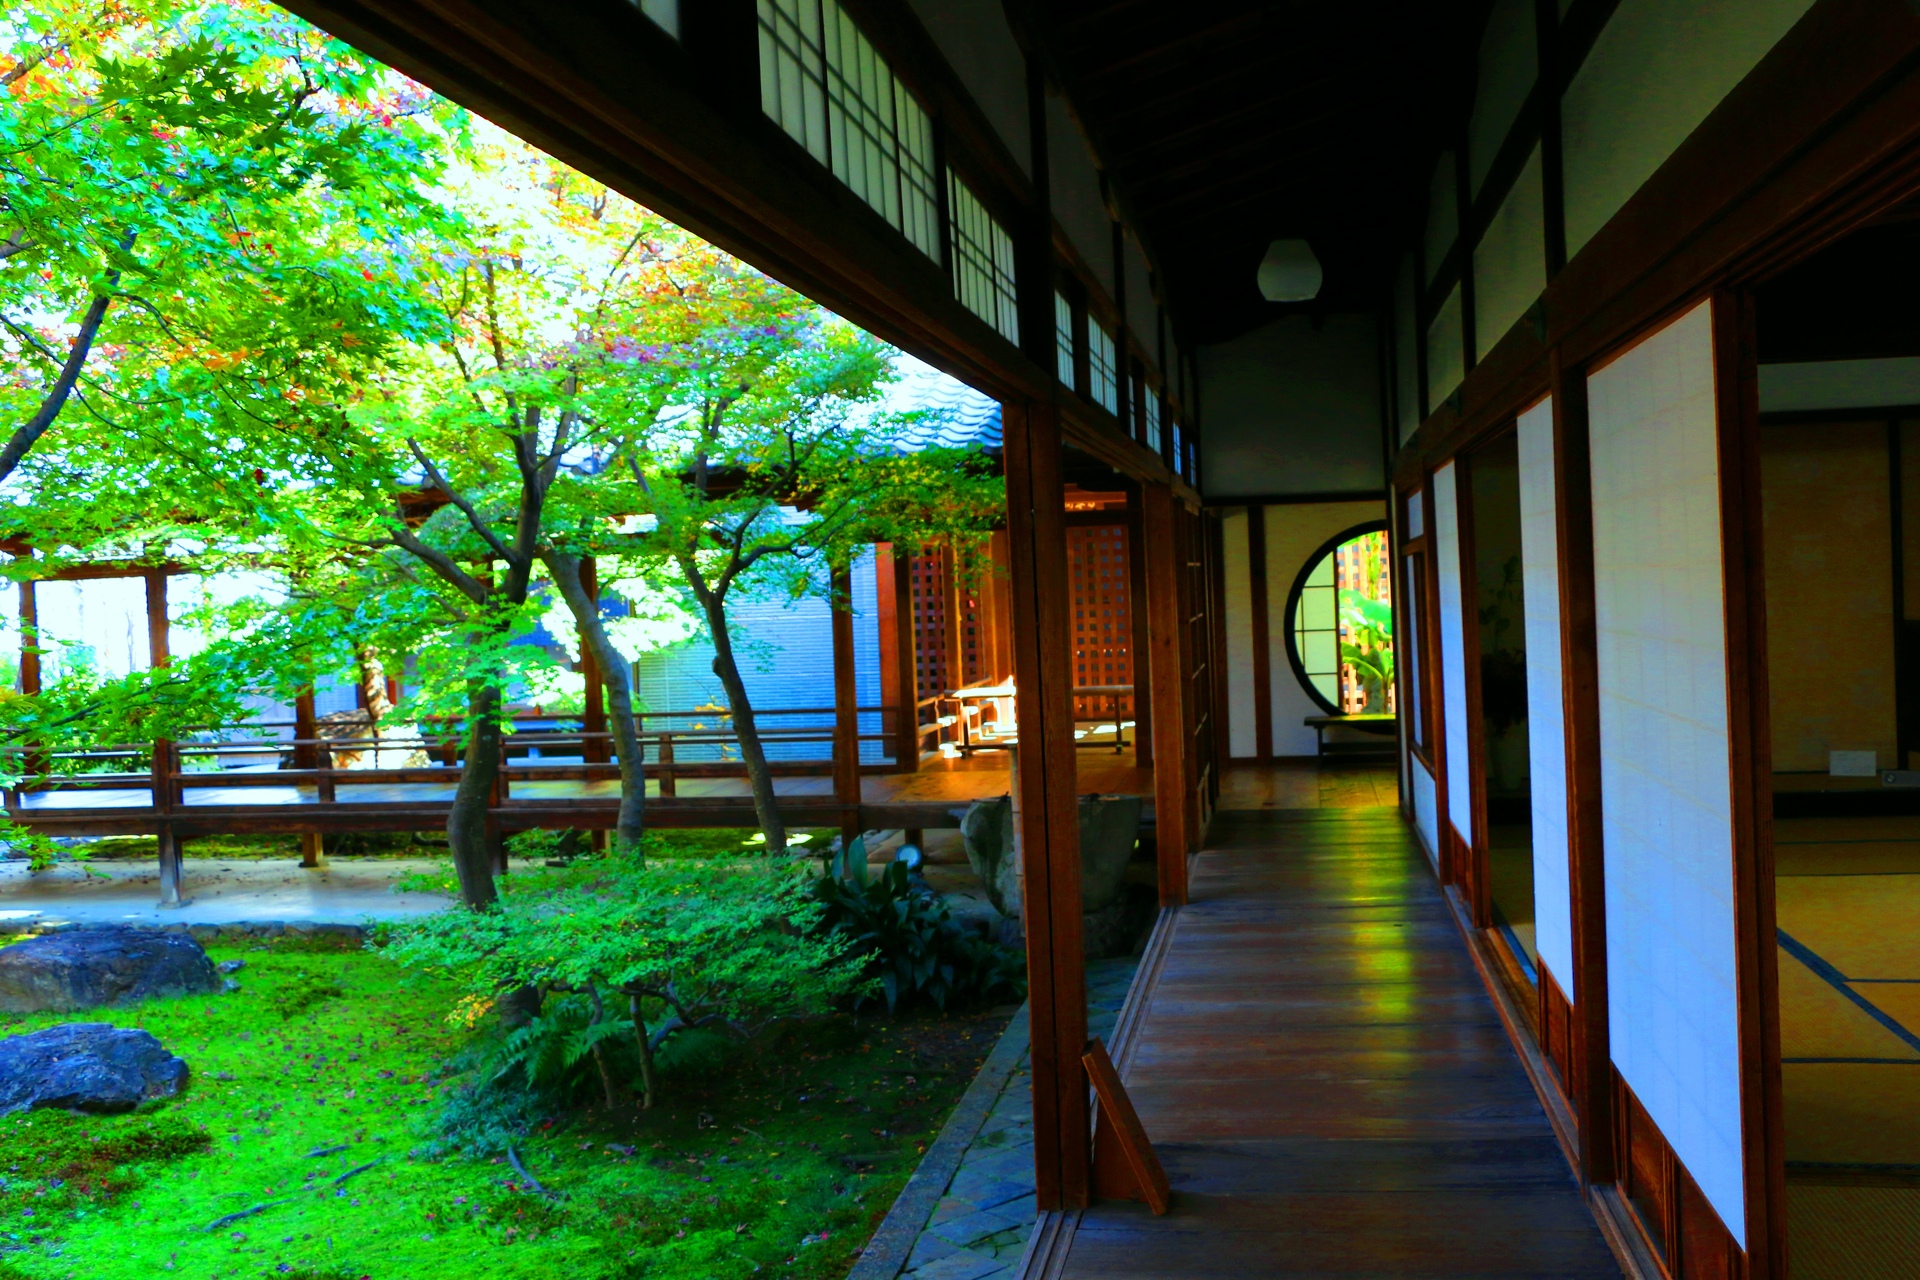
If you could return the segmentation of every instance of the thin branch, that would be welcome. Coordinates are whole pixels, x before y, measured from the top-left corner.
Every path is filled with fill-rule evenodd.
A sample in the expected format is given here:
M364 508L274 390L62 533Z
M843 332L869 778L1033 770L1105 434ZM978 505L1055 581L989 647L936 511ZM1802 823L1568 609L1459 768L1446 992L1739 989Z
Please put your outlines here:
M482 519L473 504L456 490L433 463L415 439L409 437L406 442L411 453L425 470L431 483L448 495L448 499L466 518L469 524L501 559L516 563L514 555Z
M95 298L85 314L65 364L52 387L33 417L16 429L0 453L0 481L4 481L55 420L72 390L87 359L95 337L111 300L108 296L102 295Z

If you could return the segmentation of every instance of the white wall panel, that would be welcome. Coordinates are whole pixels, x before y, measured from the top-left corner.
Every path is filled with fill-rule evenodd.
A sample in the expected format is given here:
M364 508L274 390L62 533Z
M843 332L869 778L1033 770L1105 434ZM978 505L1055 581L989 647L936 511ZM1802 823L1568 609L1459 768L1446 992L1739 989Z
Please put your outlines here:
M996 0L912 0L913 10L1017 162L1031 173L1025 58L1008 25L1004 7Z
M1763 412L1887 407L1920 404L1920 357L1899 357L1759 365L1758 373L1760 408Z
M1727 692L1711 304L1706 302L1597 371L1589 380L1610 1024L1612 1059L1738 1242L1745 1242Z
M1063 99L1056 96L1047 98L1048 163L1051 171L1052 213L1109 298L1117 296L1111 217L1101 193L1099 174L1090 147Z
M1571 257L1610 219L1811 5L1812 0L1621 0L1562 98L1567 250Z
M1127 323L1136 341L1151 361L1157 360L1158 309L1153 295L1151 271L1140 245L1130 234L1125 239L1126 301Z
M1462 566L1455 465L1451 461L1433 474L1434 513L1433 529L1438 587L1436 606L1439 633L1442 728L1445 779L1449 822L1470 846L1473 840L1464 633Z
M1250 758L1256 755L1257 745L1253 698L1254 684L1248 528L1249 522L1245 508L1228 511L1222 519L1222 573L1224 589L1227 713L1230 758Z
M1536 39L1532 0L1495 0L1484 30L1477 59L1475 98L1469 125L1468 157L1473 191L1478 194L1500 148L1534 84L1536 76Z
M1578 999L1574 983L1562 662L1552 402L1549 398L1518 417L1518 437L1531 797L1531 831L1537 948L1540 959L1569 998Z
M1428 329L1427 347L1428 401L1430 411L1440 406L1465 378L1464 324L1462 294L1457 284L1440 308Z
M1540 149L1536 146L1485 232L1474 253L1476 359L1485 355L1527 312L1546 285L1542 172Z
M1409 753L1410 778L1417 831L1431 861L1438 866L1440 845L1439 839L1437 787L1434 778L1420 761Z

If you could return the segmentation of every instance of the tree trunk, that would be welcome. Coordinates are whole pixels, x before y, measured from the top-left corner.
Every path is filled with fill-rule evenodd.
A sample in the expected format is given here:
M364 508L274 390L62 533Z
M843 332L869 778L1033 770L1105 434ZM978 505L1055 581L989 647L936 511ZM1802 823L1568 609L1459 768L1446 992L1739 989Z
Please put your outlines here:
M355 646L355 655L358 677L373 736L377 737L381 720L392 711L393 705L388 696L385 672L376 650L369 643Z
M730 713L750 782L756 813L765 834L767 851L776 853L785 851L787 841L786 831L778 809L773 782L751 704L746 692L732 646L725 613L724 599L703 592L702 606L706 614L715 652L712 669L721 682L728 699Z
M76 384L111 300L111 296L97 296L92 301L82 320L66 361L33 417L16 428L0 452L0 482L8 477L56 419ZM118 272L109 272L109 279L117 282Z
M653 1049L643 1017L641 996L629 993L629 1005L640 1062L643 1090L642 1109L650 1109L655 1105L656 1087L656 1071Z
M638 857L644 832L645 785L644 759L634 719L632 692L627 658L611 643L595 601L589 598L583 586L580 557L554 552L542 557L575 619L584 646L589 646L598 664L606 693L608 724L613 735L621 783L621 796L614 837L615 851L626 851Z
M475 688L470 699L470 724L464 767L448 819L448 840L459 881L463 904L479 911L498 899L494 881L495 835L489 812L503 752L499 715L501 695L498 685L482 684Z

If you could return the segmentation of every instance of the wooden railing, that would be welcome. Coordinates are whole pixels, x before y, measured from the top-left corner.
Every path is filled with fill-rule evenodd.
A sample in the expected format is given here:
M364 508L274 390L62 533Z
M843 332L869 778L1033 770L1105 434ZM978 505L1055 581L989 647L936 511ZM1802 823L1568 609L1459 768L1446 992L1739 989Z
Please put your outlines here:
M72 751L23 746L0 747L9 774L32 774L4 792L7 808L18 809L27 794L149 789L156 809L180 808L187 788L264 788L313 786L320 804L338 804L341 786L456 784L464 771L462 739L449 728L429 722L410 732L366 736L263 736L264 731L291 728L287 722L256 722L249 725L204 729L193 740L131 744L105 744ZM648 778L658 783L660 796L674 796L680 779L746 777L736 734L724 712L710 710L642 713L634 717ZM495 803L510 801L515 782L616 780L620 773L612 734L557 727L561 717L522 715L507 738ZM831 709L800 708L757 711L761 741L776 758L768 766L775 777L830 776L835 735ZM864 707L861 716L880 715L883 732L856 732L856 742L881 742L884 752L896 736L883 730L896 713L891 707ZM339 767L338 756L372 755L373 767ZM434 763L400 766L383 762L418 752ZM122 761L133 767L84 772L67 770ZM865 773L891 772L895 762L862 764ZM791 758L792 747L817 746L820 752ZM801 718L827 722L783 727L781 721ZM235 765L235 758L261 763Z

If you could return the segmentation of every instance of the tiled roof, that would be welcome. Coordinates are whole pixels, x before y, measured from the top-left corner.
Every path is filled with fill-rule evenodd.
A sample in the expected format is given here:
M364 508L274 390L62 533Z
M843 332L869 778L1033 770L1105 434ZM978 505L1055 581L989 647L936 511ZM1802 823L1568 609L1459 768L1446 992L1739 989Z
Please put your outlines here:
M919 417L901 436L901 447L908 452L934 447L978 447L985 450L998 450L1002 444L1002 422L1000 402L913 357L902 353L895 361L897 380L888 386L878 407L881 414L917 413Z

